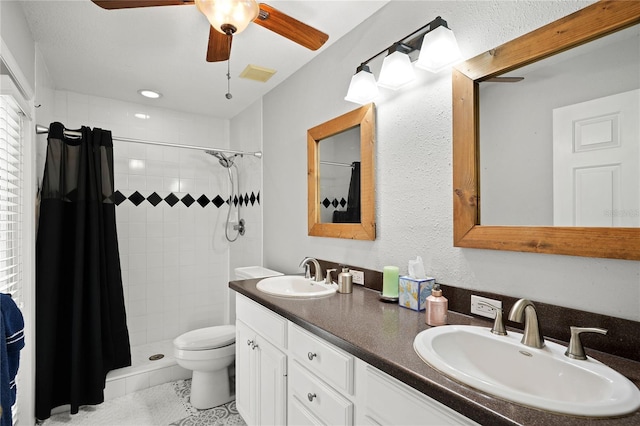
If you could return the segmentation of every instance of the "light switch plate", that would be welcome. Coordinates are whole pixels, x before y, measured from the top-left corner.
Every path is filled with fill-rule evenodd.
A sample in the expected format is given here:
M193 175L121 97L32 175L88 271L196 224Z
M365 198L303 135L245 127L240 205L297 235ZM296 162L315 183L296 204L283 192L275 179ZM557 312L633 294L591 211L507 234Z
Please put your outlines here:
M494 306L498 309L502 309L502 303L501 301L483 297L474 295L471 295L471 313L474 314L493 319L495 319L496 311L490 307L478 302L484 302L490 304Z

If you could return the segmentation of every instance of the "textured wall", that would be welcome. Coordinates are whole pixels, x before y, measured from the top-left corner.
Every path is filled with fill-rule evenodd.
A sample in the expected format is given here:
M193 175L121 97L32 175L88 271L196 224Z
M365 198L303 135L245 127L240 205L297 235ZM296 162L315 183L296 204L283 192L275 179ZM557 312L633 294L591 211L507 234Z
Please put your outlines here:
M464 57L471 57L579 9L592 2L485 1L469 2L393 1L264 97L264 246L265 266L286 272L299 272L297 265L305 255L381 270L384 265L396 264L405 272L409 258L422 255L427 271L441 282L462 287L497 292L640 321L640 262L454 248L452 244L451 78L449 73L432 74L418 70L418 80L409 87L396 92L384 90L377 101L376 194L377 239L373 243L307 236L306 130L358 106L343 100L351 77L359 63L441 14L455 32ZM380 63L376 62L371 69L377 74Z

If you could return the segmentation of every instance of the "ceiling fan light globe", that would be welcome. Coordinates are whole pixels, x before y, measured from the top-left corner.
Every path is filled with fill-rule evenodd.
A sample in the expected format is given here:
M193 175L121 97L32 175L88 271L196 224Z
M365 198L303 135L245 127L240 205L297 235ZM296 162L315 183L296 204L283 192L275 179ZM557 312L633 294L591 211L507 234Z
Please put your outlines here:
M194 0L199 11L205 15L213 28L222 33L227 34L223 27L227 29L229 25L235 28L234 34L240 33L247 27L249 23L256 19L259 13L260 8L256 0Z

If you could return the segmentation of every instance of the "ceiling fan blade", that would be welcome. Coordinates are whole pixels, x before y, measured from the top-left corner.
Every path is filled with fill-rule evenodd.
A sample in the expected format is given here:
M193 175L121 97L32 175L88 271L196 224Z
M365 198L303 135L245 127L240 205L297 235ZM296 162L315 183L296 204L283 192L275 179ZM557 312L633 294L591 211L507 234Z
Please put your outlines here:
M486 80L484 81L491 82L502 82L513 83L518 82L524 80L524 77L503 77L497 76L499 77L493 77Z
M194 4L194 0L92 0L96 5L104 9L111 10L118 9L135 8L159 6L184 5L189 5Z
M305 47L312 50L317 50L327 41L328 35L314 28L283 13L264 3L260 3L260 11L259 15L253 22Z
M231 46L232 36L220 33L212 27L210 27L210 31L207 54L206 58L207 62L214 62L225 61L229 59Z

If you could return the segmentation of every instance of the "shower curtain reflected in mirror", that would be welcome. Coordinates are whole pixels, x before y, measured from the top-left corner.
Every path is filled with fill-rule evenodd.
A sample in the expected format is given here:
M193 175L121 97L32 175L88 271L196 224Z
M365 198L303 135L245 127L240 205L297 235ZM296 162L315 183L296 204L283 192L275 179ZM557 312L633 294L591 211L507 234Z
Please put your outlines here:
M360 174L361 166L361 162L357 161L351 164L352 169L348 194L348 199L345 211L334 211L332 221L334 223L361 223L361 172Z
M131 359L116 231L114 193L113 150L111 132L95 128L81 127L81 137L68 137L62 123L52 123L49 131L46 162L42 187L36 253L36 417L41 420L50 417L51 408L70 403L72 414L77 413L80 405L94 405L104 401L103 391L107 372L113 369L131 365Z

